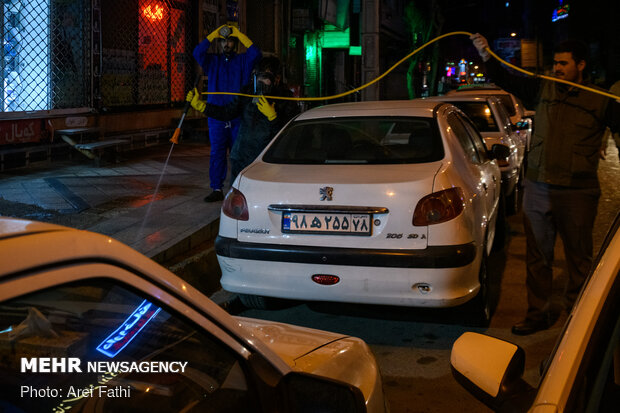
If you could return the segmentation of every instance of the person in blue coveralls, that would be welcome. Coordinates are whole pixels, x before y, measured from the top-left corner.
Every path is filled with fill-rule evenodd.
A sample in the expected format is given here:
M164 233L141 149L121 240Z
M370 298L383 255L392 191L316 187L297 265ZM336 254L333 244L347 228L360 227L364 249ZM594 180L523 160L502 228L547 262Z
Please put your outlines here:
M208 77L207 92L240 92L242 86L248 83L254 65L261 57L261 51L246 35L233 26L222 25L209 34L193 51L193 56L201 66L204 74ZM227 174L227 152L233 145L237 135L240 122L239 117L228 121L221 121L209 117L208 122L210 145L211 145L209 170L211 193L204 198L204 202L215 202L223 200L222 186ZM216 105L226 105L236 97L233 95L208 95L207 102ZM207 52L214 40L218 41L222 53L216 54ZM239 41L245 46L247 51L243 53L237 53Z

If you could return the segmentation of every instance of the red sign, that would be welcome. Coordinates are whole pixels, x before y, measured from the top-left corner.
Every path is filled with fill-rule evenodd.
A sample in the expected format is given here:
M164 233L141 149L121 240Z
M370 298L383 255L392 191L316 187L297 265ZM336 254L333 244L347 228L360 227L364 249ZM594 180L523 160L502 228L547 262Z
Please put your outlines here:
M0 145L9 144L14 144L32 142L38 142L41 138L41 121L38 119L24 119L20 120L0 121Z

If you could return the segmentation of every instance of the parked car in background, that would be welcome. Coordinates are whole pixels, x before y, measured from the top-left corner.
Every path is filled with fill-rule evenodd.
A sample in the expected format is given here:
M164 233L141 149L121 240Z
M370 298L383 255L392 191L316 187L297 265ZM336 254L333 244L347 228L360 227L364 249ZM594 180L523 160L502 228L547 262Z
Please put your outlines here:
M385 412L385 406L380 373L373 355L363 340L349 336L279 323L231 316L190 285L138 252L106 236L49 224L0 217L0 383L2 390L0 410L10 412L76 411L85 412L277 412L324 411Z
M617 215L578 299L575 303L553 352L547 360L538 388L533 388L522 379L525 362L525 353L518 345L485 335L469 332L463 334L452 346L451 363L455 377L472 393L496 411L563 412L617 412L620 401L620 215Z
M263 308L269 306L271 298L427 307L451 307L469 302L473 318L488 322L490 314L487 292L486 257L493 244L499 203L501 175L496 159L506 159L510 150L504 145L495 145L489 152L471 121L455 106L439 102L415 100L368 102L330 105L310 110L298 116L279 133L261 155L236 178L223 203L219 232L215 248L222 272L221 284L225 290L238 293L245 306Z
M446 96L494 96L498 98L506 110L510 118L511 123L515 126L516 132L525 136L526 150L529 150L533 131L533 119L536 111L527 110L519 98L508 92L493 84L477 84L464 86L456 90L453 90L447 93Z
M444 101L455 105L469 117L483 137L487 148L491 149L493 145L499 143L510 147L510 156L505 159L498 159L502 177L502 191L505 201L506 213L515 214L520 209L521 201L521 188L525 173L525 161L526 143L524 134L519 134L512 123L504 107L496 96L489 95L481 97L472 95L467 96L460 95L456 96L446 96L432 97L427 99Z

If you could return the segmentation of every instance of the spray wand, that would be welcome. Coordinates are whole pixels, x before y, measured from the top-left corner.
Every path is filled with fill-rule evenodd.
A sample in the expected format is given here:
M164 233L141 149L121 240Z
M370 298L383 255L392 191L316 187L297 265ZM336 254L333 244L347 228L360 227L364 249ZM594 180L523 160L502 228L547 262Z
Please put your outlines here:
M173 134L173 135L169 141L175 144L179 144L179 138L181 131L182 125L188 111L191 106L191 102L186 102L180 119L178 125ZM195 79L192 89L197 88L202 74L198 74Z

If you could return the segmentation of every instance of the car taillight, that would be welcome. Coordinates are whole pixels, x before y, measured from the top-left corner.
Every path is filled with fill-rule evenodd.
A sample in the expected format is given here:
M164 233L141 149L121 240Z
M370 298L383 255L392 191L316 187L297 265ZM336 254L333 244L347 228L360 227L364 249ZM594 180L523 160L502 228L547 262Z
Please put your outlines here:
M336 284L340 281L339 277L335 275L325 274L314 274L311 278L315 283L323 285L332 285Z
M249 215L247 203L245 198L243 194L235 188L231 188L227 194L224 200L222 207L222 212L227 216L233 219L244 221L249 220Z
M433 193L422 198L416 206L413 217L413 226L424 226L442 223L450 220L458 216L463 211L464 205L463 196L463 191L457 187Z

